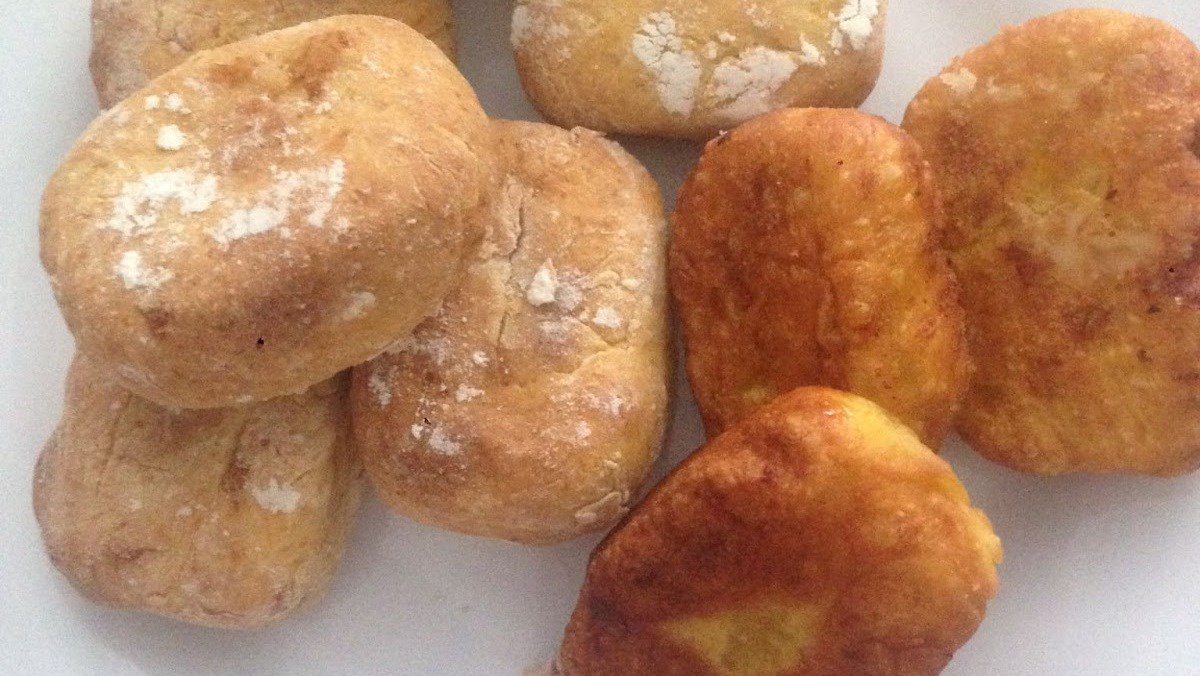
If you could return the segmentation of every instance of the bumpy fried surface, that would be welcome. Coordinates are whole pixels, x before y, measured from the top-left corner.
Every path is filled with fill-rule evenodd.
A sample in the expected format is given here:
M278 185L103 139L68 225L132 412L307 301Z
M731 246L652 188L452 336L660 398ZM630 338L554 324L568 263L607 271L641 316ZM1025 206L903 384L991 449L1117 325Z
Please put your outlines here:
M491 126L462 75L432 43L398 21L378 17L341 16L296 26L199 53L100 117L81 137L45 188L41 222L42 260L79 349L118 374L124 386L160 404L191 408L222 407L297 393L375 355L435 311L457 279L458 269L478 237L469 225L492 182Z
M942 443L970 374L962 318L953 277L939 249L944 214L927 165L912 138L882 120L851 110L787 110L763 116L712 142L681 191L675 214L670 278L685 336L689 377L710 434L715 435L758 406L800 385L828 385L863 395L892 411L934 449Z
M358 503L360 467L351 449L344 403L345 379L324 382L306 393L244 408L178 412L163 409L130 393L85 358L78 356L69 373L63 419L40 457L35 475L34 507L51 561L81 592L99 602L160 614L187 622L223 628L251 628L279 620L323 594L339 560Z
M102 108L107 108L137 91L152 79L176 66L196 51L212 48L271 31L330 16L352 14L384 16L402 21L432 40L448 54L453 55L452 15L448 0L239 0L93 0L91 70Z
M705 139L762 113L790 106L855 107L872 91L882 63L887 0L621 0L517 0L514 12L512 38L523 86L538 109L550 120L562 126L581 126L602 131Z
M354 370L353 423L367 469L384 500L401 514L462 532L538 544L557 542L613 525L635 497L660 449L667 406L668 344L665 257L666 224L657 187L643 167L616 144L586 130L567 131L545 124L496 122L500 153L508 172L493 213L488 217L484 245L441 311L396 350Z
M946 196L949 224L947 244L962 285L971 347L978 371L958 425L965 438L984 456L1022 470L1050 474L1075 471L1177 474L1200 464L1200 89L1200 52L1183 34L1158 21L1113 11L1079 10L1052 15L1006 31L989 43L958 59L923 88L909 109L904 125L925 148Z
M973 507L949 466L925 447L907 428L866 399L824 388L800 388L762 408L684 461L593 553L581 597L566 632L558 667L567 675L750 676L837 674L935 674L975 631L996 588L995 566L1002 553L986 517Z

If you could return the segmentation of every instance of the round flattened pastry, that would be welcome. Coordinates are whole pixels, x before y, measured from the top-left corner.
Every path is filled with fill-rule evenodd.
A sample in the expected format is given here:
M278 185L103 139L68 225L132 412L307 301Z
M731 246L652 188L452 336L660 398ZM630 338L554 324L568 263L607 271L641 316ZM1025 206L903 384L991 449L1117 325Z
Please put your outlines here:
M352 397L353 423L365 465L382 498L401 514L462 532L537 544L557 542L610 526L629 509L661 448L667 404L668 348L665 267L666 226L658 189L644 168L616 144L586 130L567 131L542 123L496 122L500 150L509 172L488 223L484 245L441 311L396 350L354 370Z
M872 91L881 66L887 0L635 0L627 3L604 0L517 0L511 33L523 86L538 109L550 120L563 126L583 126L601 131L703 139L764 112L790 106L856 107Z
M77 357L69 372L63 418L37 463L33 503L48 553L55 566L86 596L109 605L159 614L190 623L223 628L251 628L277 621L323 595L337 566L359 501L361 469L350 444L343 378L319 384L306 393L245 407L191 411L167 410L132 394L84 357Z
M909 108L904 125L924 147L945 194L949 221L947 245L960 280L972 352L978 370L958 424L963 436L984 456L1024 471L1051 474L1077 471L1179 474L1200 465L1200 51L1184 34L1159 21L1104 9L1058 13L1011 29L955 61L922 89Z
M996 568L1002 549L985 515L975 508L949 466L919 442L909 429L865 399L825 388L800 388L763 407L691 456L665 479L591 555L584 585L559 654L559 672L568 676L671 676L930 675L938 673L975 632L997 587Z
M969 378L969 362L955 280L939 248L944 215L929 168L916 144L906 133L882 120L852 110L781 110L750 122L711 143L681 191L675 213L671 257L672 290L684 333L690 381L709 432L715 435L758 406L800 385L824 385L847 390L875 401L909 425L930 447L938 448L947 433Z
M456 278L464 253L475 242L473 219L492 183L493 141L488 122L468 84L435 46L402 23L384 18L347 16L312 22L198 54L102 116L82 136L51 180L42 203L42 260L79 349L117 373L125 387L166 406L217 407L295 393L374 356L435 311Z
M220 46L264 33L331 16L352 14L384 16L402 21L433 41L449 55L453 55L452 12L447 0L238 0L93 0L91 70L102 108L111 106L142 88L152 79L178 65L195 52Z

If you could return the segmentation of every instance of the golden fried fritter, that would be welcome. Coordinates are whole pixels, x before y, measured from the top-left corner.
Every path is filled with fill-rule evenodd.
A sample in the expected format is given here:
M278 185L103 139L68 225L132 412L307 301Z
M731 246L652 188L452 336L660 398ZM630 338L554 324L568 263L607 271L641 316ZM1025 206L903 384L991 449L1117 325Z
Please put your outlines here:
M996 588L995 566L1001 558L1000 545L983 513L975 509L949 466L920 443L912 432L867 399L833 390L809 387L796 390L761 408L686 460L593 553L582 593L560 650L559 669L567 675L666 676L828 674L935 674L975 631Z
M1200 52L1183 34L1162 22L1115 11L1079 10L1054 14L1005 31L991 42L958 59L923 88L910 107L904 125L926 149L945 195L948 214L947 245L962 285L971 349L979 370L958 424L963 434L984 456L1021 470L1051 474L1076 471L1175 474L1194 469L1200 461L1200 143Z
M926 163L913 139L885 121L853 110L786 110L759 118L711 143L682 190L674 219L670 280L685 334L690 380L710 434L716 434L758 406L800 385L828 385L860 394L892 411L934 449L942 443L970 374L962 318L952 274L938 249L944 215Z

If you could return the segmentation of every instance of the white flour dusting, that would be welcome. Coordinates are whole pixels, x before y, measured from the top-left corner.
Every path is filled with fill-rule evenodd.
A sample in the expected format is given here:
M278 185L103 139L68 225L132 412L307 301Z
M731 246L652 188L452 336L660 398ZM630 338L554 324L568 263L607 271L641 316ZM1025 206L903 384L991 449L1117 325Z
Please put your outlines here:
M701 68L697 55L685 48L673 16L666 12L656 12L644 16L632 39L632 52L653 77L661 103L668 112L680 116L690 115L694 109L701 75Z
M146 269L143 265L141 254L137 251L126 251L114 267L114 271L123 282L126 289L132 290L155 289L174 277L172 272L163 268Z
M840 12L832 18L835 24L830 40L831 45L837 52L848 44L853 50L861 50L867 45L874 31L874 20L879 14L879 0L848 0Z
M281 484L273 477L265 487L250 486L250 491L255 501L265 510L271 513L290 513L296 510L301 501L301 494L292 487L285 484Z
M113 201L113 212L105 226L128 236L152 227L157 223L162 211L170 201L177 202L179 213L185 215L203 212L210 208L217 198L218 182L216 176L209 174L198 176L188 169L174 169L144 175L140 180L126 183Z
M718 101L723 103L717 112L724 117L734 120L743 120L768 112L774 108L773 100L780 87L787 83L799 66L791 54L761 46L757 46L745 50L736 57L725 59L714 68L710 90L712 96Z
M526 298L529 303L537 307L555 302L556 293L558 288L558 280L555 270L551 261L547 260L537 271L533 276L527 288Z
M307 208L306 222L313 227L322 226L343 186L345 175L345 164L340 158L323 168L288 171L273 170L274 182L259 194L257 204L230 213L210 234L219 244L226 245L237 240L275 230L285 223L294 213Z
M178 151L185 145L186 138L178 126L173 124L163 126L159 129L156 140L156 144L159 149L167 151Z

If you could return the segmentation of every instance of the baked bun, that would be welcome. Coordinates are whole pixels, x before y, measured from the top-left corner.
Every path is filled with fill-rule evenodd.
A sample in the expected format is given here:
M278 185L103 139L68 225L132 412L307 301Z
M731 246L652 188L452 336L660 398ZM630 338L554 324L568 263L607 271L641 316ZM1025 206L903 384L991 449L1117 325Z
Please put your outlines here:
M639 0L615 3L605 0L517 0L513 19L512 40L523 86L540 113L561 126L584 126L598 131L703 139L770 110L792 106L856 107L871 93L881 68L887 0Z
M200 53L110 110L86 131L48 184L42 206L42 258L78 348L118 375L124 387L161 404L185 407L220 407L295 393L374 356L433 312L456 280L463 254L476 241L470 222L493 181L490 126L468 84L435 46L399 21L347 15L310 23Z
M509 169L481 250L442 309L398 349L354 370L352 397L353 425L365 464L382 498L400 514L461 532L537 544L557 542L612 525L635 498L661 446L667 402L668 377L665 272L665 225L658 189L646 171L620 147L592 132L524 122L495 122L502 159Z
M91 70L102 108L111 106L142 88L152 79L181 63L193 53L305 22L337 15L356 14L385 16L404 22L433 41L449 55L453 55L452 13L448 0L240 0L92 0L92 41Z
M904 124L925 149L946 197L949 225L946 244L962 285L972 355L978 369L958 423L961 434L982 455L1016 469L1035 473L1112 472L1174 475L1196 469L1200 458L1200 51L1183 33L1162 22L1117 11L1073 9L1014 27L955 61L923 88L909 108Z
M970 506L968 496L948 465L923 446L909 430L872 403L855 396L822 388L803 388L774 400L698 451L666 478L592 554L583 589L560 651L560 672L569 676L817 675L936 675L975 632L998 585L995 570L1002 551L985 515Z
M350 446L344 401L345 379L322 383L306 393L246 407L195 411L169 411L129 393L105 370L78 356L69 371L63 419L37 462L33 505L51 561L83 594L102 603L159 614L190 623L223 628L252 628L279 620L323 594L338 563L358 504L361 471Z
M968 383L969 370L963 320L953 277L939 248L944 224L943 209L930 171L916 143L900 129L856 110L784 110L758 118L710 144L681 191L675 213L671 257L672 289L684 333L690 381L710 436L717 434L755 408L800 385L827 385L865 396L892 412L934 449L942 444Z

